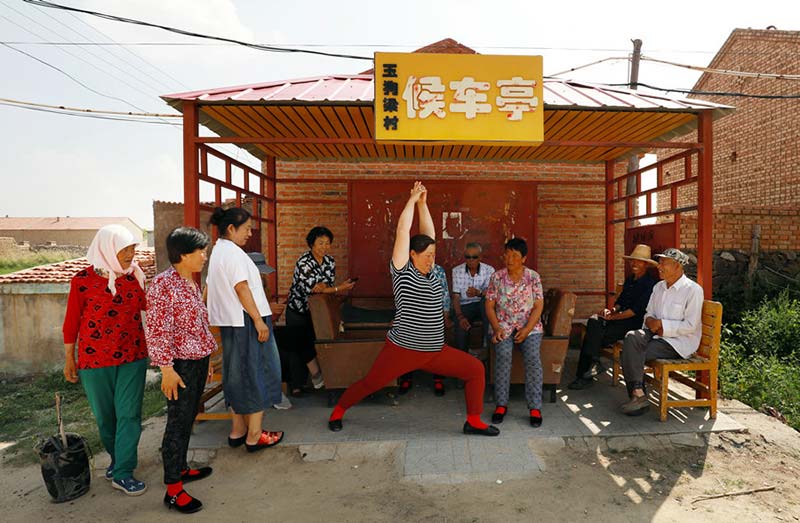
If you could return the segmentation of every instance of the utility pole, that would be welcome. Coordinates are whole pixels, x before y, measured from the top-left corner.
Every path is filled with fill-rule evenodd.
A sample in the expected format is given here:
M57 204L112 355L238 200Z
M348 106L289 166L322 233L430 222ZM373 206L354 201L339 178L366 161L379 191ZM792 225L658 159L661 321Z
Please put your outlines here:
M630 64L629 81L630 87L633 91L638 89L639 69L641 54L642 40L638 39L632 40L633 46L633 51ZM638 154L632 154L628 160L628 171L629 173L639 169L639 159ZM628 177L626 185L626 193L630 195L637 192L637 188L636 177Z

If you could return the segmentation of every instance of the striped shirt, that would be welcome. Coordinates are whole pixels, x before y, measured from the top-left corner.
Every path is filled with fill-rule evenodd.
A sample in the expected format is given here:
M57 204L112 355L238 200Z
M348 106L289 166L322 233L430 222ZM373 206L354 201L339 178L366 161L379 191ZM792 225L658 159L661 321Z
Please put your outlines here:
M444 327L442 289L440 282L432 273L424 275L419 272L410 259L403 268L398 270L389 261L396 311L392 326L387 335L390 341L406 349L429 352L441 350L444 344Z

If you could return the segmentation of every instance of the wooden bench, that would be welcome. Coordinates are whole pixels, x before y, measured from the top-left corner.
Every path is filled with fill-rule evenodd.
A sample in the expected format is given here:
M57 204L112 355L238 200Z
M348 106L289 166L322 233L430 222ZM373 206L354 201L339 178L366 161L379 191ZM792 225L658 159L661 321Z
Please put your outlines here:
M315 294L309 297L309 308L316 338L315 347L319 364L323 371L329 403L335 403L338 395L337 389L343 389L364 377L368 372L384 345L388 326L382 323L379 328L370 329L361 324L356 328L345 328L341 313L342 302L337 297L327 294ZM396 385L396 379L386 385Z
M645 367L645 379L659 391L659 419L666 422L668 407L709 407L710 418L715 419L717 412L718 367L723 307L719 302L705 300L702 309L702 332L700 344L696 352L690 358L648 360ZM695 400L669 399L669 378L695 389ZM622 342L617 342L614 346L604 349L604 354L612 358L612 385L616 385L620 374L620 357L622 349ZM696 378L684 373L688 371L695 371Z
M543 389L550 391L550 402L556 402L556 389L562 377L576 301L576 294L558 289L550 289L545 294L543 311L541 320L544 327L544 336L540 349L543 372ZM520 351L514 350L512 354L512 360L511 383L518 384L525 383L524 362ZM494 346L490 351L489 361L490 365L490 382L494 384L494 369L495 363Z
M201 395L199 409L195 421L231 419L232 415L228 409L218 412L211 413L206 411L212 408L220 401L225 401L221 396L211 403L222 391L222 371L223 365L221 337L219 327L211 327L210 329L217 343L217 350L209 356L209 371L211 374L211 380L207 383L203 392Z

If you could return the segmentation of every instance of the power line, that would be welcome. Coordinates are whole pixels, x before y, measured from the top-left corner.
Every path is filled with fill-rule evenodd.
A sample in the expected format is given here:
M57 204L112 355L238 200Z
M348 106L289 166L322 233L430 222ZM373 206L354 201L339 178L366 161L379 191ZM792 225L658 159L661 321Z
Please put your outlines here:
M672 66L708 73L733 76L749 78L783 79L786 80L800 80L800 74L761 73L755 72L738 71L712 68L683 64L644 56L643 56L640 59Z
M736 92L702 91L698 90L684 89L666 88L655 86L640 82L634 83L622 83L604 84L609 86L624 87L633 87L634 85L664 92L674 92L692 95L715 96L722 96L761 99L800 99L800 94L783 95L755 94Z
M136 53L132 51L124 45L120 45L121 48L129 54L175 82L183 88L188 89L188 87L179 80L174 77L168 72L148 61ZM108 40L111 45L119 45L116 41L104 32L88 23L78 16L71 12L67 12L68 15L80 23L88 27ZM95 42L98 44L103 44L103 42ZM158 81L166 86L168 84Z
M173 79L182 87L187 89L189 88L165 71L147 61L135 53L123 47L123 49L147 65ZM112 38L101 31L87 23L71 12L67 12L67 14L82 24L88 27L106 38L112 42L115 42ZM225 144L220 146L222 149L227 150L229 154L235 155L236 158L239 159L239 155L242 150L241 148ZM148 74L126 60L120 58L109 51L106 51L113 57L121 60L141 73ZM87 38L86 36L70 27L48 14L43 12L45 15L68 28L75 33ZM141 93L146 95L146 93L127 84L125 84ZM182 126L174 124L170 124L175 128L180 130ZM168 89L172 89L164 83L159 81L164 86ZM160 94L154 90L154 94L157 98ZM164 116L180 116L178 115L161 115ZM151 113L139 113L147 115ZM165 124L170 122L163 121ZM233 151L229 150L233 147Z
M182 35L231 43L263 51L308 54L331 57L373 61L372 57L361 56L293 48L262 45L229 38L198 33L163 25L108 14L100 12L66 6L43 0L22 0L28 3L37 6L58 9L86 14L109 20L143 26L156 28Z
M12 104L0 101L0 105L15 108L48 113L77 117L91 118L95 119L119 121L137 123L141 123L161 125L173 125L173 123L153 120L144 120L136 118L128 118L89 114L60 111L37 107L31 107L22 105Z
M66 75L84 87L95 93L108 98L117 100L140 111L145 112L145 110L129 101L119 97L107 95L89 87L61 69L43 60L38 58L31 54L16 48L7 44L2 45L34 59ZM75 54L63 48L58 48L63 52L73 57L110 76L115 77L90 62ZM0 17L6 20L28 32L42 39L42 37L29 29L2 15ZM122 83L128 84L122 80Z
M0 102L4 102L17 105L37 107L64 111L83 112L88 113L121 116L141 117L160 118L182 118L182 115L176 114L141 113L114 111L98 109L80 108L65 106L58 106L4 98L0 98Z
M98 67L94 64L86 59L71 52L60 48L60 50L91 66L105 74L128 86L139 93L144 95L149 98L150 95L144 93L141 89L130 84L127 80L123 79L108 71ZM148 88L153 88L140 78L110 62L90 49L86 49L86 53L99 60L109 66L132 78L136 81ZM10 6L2 0L0 2L2 3L21 16L50 32L64 39L69 40L57 31L45 25L24 13ZM26 27L15 24L24 30L46 41L47 39ZM69 30L74 31L71 27L66 26ZM54 18L45 13L47 17ZM142 109L137 107L138 110L145 111ZM57 23L62 23L56 19Z
M18 49L8 44L2 43L0 45L2 45L26 56L38 62L59 72L86 89L100 96L119 101L132 106L132 104L121 98L106 94L96 90L79 80L62 69L47 62L35 56L20 49Z
M9 41L5 43L20 45L63 45L86 46L155 46L198 47L235 46L236 44L227 43L201 42L142 42L138 41L130 42L42 42L20 41ZM331 43L289 43L279 44L259 43L258 45L281 47L340 48L364 48L371 49L394 48L405 49L416 48L419 44L407 44L367 43L361 44L343 43L339 44ZM630 49L620 48L588 48L566 47L528 46L480 45L473 45L477 49L493 49L557 51L582 52L628 52ZM659 53L690 54L716 54L719 50L673 49L653 49L652 52ZM761 51L742 51L728 51L727 54L751 55L766 54Z
M610 57L595 61L582 65L575 67L556 73L547 76L553 77L572 72L592 66L609 61L614 61L629 60L629 57Z

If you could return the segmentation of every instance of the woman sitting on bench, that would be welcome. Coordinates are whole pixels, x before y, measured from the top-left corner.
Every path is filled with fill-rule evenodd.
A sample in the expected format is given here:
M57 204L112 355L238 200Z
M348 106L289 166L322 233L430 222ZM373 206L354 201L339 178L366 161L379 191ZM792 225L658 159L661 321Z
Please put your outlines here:
M329 418L329 430L342 431L342 419L346 410L397 377L417 369L441 375L455 377L465 381L465 394L467 406L467 419L463 426L463 433L491 436L499 435L499 429L481 422L485 382L483 365L479 360L444 343L444 320L442 312L442 290L439 282L432 274L435 256L435 230L427 203L427 190L420 182L415 182L408 200L399 218L390 269L396 309L396 314L385 344L366 377L350 386L344 393ZM415 204L419 215L421 233L410 237Z

